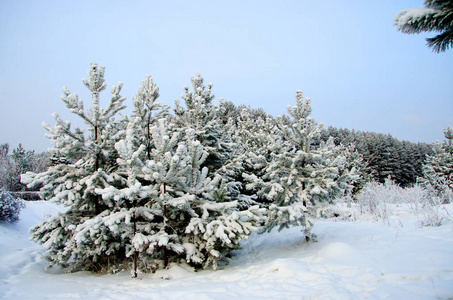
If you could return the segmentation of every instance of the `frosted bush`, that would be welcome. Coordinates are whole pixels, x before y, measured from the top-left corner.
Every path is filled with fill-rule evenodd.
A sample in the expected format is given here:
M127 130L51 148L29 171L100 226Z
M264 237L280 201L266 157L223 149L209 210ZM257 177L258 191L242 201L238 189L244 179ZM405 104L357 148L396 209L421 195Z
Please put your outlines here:
M361 214L369 213L373 216L375 220L383 220L388 222L389 216L391 213L391 204L401 203L401 193L402 189L392 181L389 179L387 179L384 184L379 183L375 182L371 182L367 183L360 193L357 196L357 200Z
M420 203L419 199L423 199L427 197L428 197L427 192L428 191L419 185L415 185L415 186L406 189L406 192L402 194L403 202L407 204L410 211L412 213L415 215L419 214L421 209Z
M417 184L412 187L403 189L389 179L383 184L375 182L367 183L363 190L357 197L358 206L361 214L370 213L375 220L382 220L389 223L389 218L392 214L392 207L396 205L406 204L411 213L417 217L418 221L421 226L440 226L444 220L451 218L445 208L442 204L450 203L452 198L452 191L447 185L440 191L429 185L421 185Z
M429 183L424 185L427 190L429 191L432 196L438 197L441 202L441 203L446 204L451 203L453 199L453 191L451 187L450 188L451 183L447 180L443 178L437 177L437 178L434 183Z
M24 202L20 199L15 199L11 194L7 192L0 188L0 223L5 221L11 223L19 221L19 216L21 209L25 207Z
M439 197L435 197L423 203L422 216L419 221L420 225L425 226L440 226L446 218L448 214L444 207L440 204L442 204Z
M423 186L417 184L412 187L405 189L402 194L404 202L407 204L411 212L419 218L419 222L421 226L440 226L444 220L450 218L450 217L442 204L451 202L452 191L447 185L439 191L439 190L428 184Z

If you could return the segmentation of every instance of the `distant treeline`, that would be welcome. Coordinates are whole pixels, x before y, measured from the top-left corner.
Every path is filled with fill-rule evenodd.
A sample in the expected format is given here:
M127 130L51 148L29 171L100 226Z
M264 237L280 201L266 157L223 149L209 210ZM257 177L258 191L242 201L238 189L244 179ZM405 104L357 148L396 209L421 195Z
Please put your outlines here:
M330 126L323 130L320 138L325 142L329 137L333 137L336 145L342 144L347 145L353 144L358 152L363 156L363 160L368 164L364 170L370 179L383 183L389 176L398 184L404 187L415 183L418 177L423 177L422 167L427 155L433 155L434 152L431 144L423 143L414 143L406 141L401 141L388 134L341 129Z

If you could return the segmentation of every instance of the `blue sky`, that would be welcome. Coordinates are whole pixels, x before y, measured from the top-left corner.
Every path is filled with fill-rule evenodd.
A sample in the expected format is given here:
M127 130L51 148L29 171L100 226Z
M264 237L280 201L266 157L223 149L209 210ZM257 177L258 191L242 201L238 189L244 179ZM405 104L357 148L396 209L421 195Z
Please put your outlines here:
M90 97L82 83L91 61L106 66L106 81L109 87L121 81L124 85L122 95L127 97L128 113L132 109L131 99L147 74L151 75L161 89L159 101L172 106L194 74L199 71L206 81L214 84L215 104L221 98L240 104L263 108L274 116L286 113L286 106L295 104L294 93L299 89L312 99L313 117L319 122L337 127L393 134L396 138L417 142L431 142L443 139L442 129L453 123L453 49L437 55L426 47L424 38L433 34L407 35L398 32L391 22L400 9L423 7L423 0L399 0L365 1L361 0L291 1L221 1L50 1L0 0L0 127L0 143L8 143L15 148L20 141L28 150L44 151L50 146L41 123L55 124L51 115L54 111L75 125L83 126L76 117L68 113L60 99L62 86L89 102ZM106 90L101 97L106 105L109 94Z

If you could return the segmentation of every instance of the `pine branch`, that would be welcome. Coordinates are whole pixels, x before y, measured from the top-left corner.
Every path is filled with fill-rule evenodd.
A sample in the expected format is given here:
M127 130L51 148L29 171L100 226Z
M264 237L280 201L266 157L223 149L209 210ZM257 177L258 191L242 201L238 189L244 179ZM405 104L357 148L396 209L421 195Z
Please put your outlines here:
M404 33L409 34L425 32L437 32L441 34L431 38L426 39L428 47L433 49L433 51L437 53L445 51L453 46L453 1L440 0L434 1L425 1L425 8L409 9L402 10L394 17L393 24L397 26L398 30Z
M453 27L448 30L432 38L428 38L426 39L428 47L432 48L433 52L440 53L438 52L443 52L453 47Z
M105 110L103 110L99 118L105 121L109 119L115 115L115 114L121 110L125 109L126 107L125 105L121 105L126 98L121 96L120 94L122 87L122 83L118 83L118 86L114 87L112 87L111 92L111 99L108 106L107 106Z
M64 94L64 95L61 96L61 100L65 103L67 108L73 113L81 117L85 122L93 127L96 126L85 112L84 110L83 101L78 101L78 95L76 94L71 94L69 90L65 87L63 87L62 90Z

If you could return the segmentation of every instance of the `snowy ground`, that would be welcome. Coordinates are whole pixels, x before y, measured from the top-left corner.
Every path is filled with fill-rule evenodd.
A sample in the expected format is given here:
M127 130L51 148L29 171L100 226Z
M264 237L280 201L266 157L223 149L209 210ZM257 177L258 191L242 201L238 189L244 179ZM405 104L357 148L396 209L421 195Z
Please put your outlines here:
M230 264L217 271L192 272L190 268L173 265L169 270L160 271L155 274L142 274L140 279L132 279L128 272L111 275L96 275L85 272L67 274L57 270L45 270L46 262L41 259L43 248L29 241L28 228L50 214L56 214L61 208L46 202L29 202L21 215L21 221L15 224L0 224L0 299L183 299L265 299L453 299L453 224L450 220L440 227L418 227L416 218L403 208L394 210L389 223L379 222L361 216L355 222L343 221L339 218L317 220L313 230L318 236L318 242L307 244L302 241L300 229L295 228L263 235L253 235L233 257ZM453 206L449 204L448 209L453 212Z

